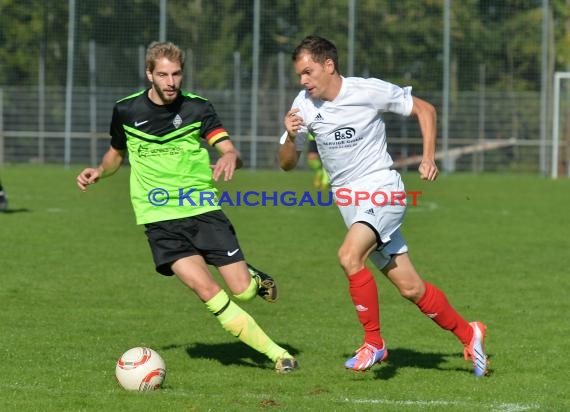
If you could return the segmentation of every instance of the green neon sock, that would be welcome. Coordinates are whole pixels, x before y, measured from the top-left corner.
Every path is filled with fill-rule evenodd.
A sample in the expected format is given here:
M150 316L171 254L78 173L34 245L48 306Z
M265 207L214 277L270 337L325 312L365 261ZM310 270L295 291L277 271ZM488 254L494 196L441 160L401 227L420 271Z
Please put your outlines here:
M217 295L205 303L209 311L213 313L221 324L223 328L234 336L239 338L241 341L259 352L264 354L275 362L280 358L292 357L285 349L273 342L257 324L253 318L236 304L230 300L225 291L220 291Z
M255 279L251 278L251 280L250 284L247 289L243 292L234 296L237 300L241 302L245 301L249 301L254 298L257 294L258 288L257 281L256 283Z

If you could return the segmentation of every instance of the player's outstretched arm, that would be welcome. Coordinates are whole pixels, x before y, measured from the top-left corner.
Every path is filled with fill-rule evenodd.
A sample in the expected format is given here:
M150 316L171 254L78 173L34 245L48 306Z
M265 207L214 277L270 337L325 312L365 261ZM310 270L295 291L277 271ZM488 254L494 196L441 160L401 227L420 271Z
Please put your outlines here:
M232 179L235 171L243 166L243 163L241 159L240 154L233 144L230 140L225 140L218 143L214 146L220 155L220 157L214 166L212 166L213 170L213 178L216 182L223 173L224 176L224 180L228 181Z
M87 190L87 186L98 182L99 179L105 177L113 175L120 167L125 157L125 151L115 149L111 146L103 157L101 164L96 168L86 168L76 177L76 183L80 190L85 191Z
M413 106L411 115L417 117L420 127L423 143L423 150L422 161L418 169L422 180L434 181L437 177L439 173L435 160L437 125L437 114L434 106L430 103L417 97L413 97Z

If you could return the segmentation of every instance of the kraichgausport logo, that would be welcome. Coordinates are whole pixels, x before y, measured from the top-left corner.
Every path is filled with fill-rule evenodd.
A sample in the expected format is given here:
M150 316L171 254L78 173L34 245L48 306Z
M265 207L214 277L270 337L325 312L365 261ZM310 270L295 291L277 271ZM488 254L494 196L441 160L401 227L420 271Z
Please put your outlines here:
M312 192L306 191L302 192L286 191L282 192L250 191L222 192L218 194L213 191L198 191L194 188L187 189L181 188L168 190L164 188L154 188L149 191L147 196L148 202L154 206L188 206L192 207L211 206L330 206L334 204L340 207L353 205L358 206L364 205L372 207L364 212L374 215L373 207L390 206L417 206L417 196L421 195L422 191L412 191L408 192L400 191L378 192L356 191L346 188L340 188L333 191L323 192Z

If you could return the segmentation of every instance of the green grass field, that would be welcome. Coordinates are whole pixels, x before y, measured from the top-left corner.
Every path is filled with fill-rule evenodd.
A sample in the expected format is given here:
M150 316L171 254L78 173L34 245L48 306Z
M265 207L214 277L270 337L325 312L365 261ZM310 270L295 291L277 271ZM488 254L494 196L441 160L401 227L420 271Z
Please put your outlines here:
M81 167L12 165L0 169L0 176L10 198L10 213L0 214L0 354L2 374L0 381L0 411L370 411L522 411L570 409L568 389L570 321L569 215L570 180L553 181L532 176L498 175L444 175L434 184L421 182L415 173L403 176L408 190L422 190L417 207L410 207L403 230L419 273L445 291L453 305L469 320L482 320L488 325L487 351L492 361L490 377L475 379L456 339L420 314L416 307L398 296L396 289L376 271L381 300L383 334L391 350L388 362L360 375L343 370L343 362L361 344L362 334L347 291L347 282L336 261L336 251L345 230L335 206L224 207L236 228L249 262L273 274L279 283L281 299L273 305L258 299L243 306L273 338L297 356L302 368L295 374L281 376L273 372L273 364L225 332L194 295L177 280L156 275L142 228L135 225L128 195L128 168L81 194L73 182ZM115 361L127 348L145 345L156 349L167 362L167 376L163 390L150 393L130 393L119 388L114 379ZM306 172L239 172L233 182L220 184L222 191L311 191L311 175Z

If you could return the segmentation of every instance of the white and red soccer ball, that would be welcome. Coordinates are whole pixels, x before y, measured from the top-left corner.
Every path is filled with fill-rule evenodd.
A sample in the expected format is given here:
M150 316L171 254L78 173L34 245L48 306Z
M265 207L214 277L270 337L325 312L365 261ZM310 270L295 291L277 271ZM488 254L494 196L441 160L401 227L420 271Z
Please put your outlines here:
M117 381L124 389L143 392L155 390L160 388L165 378L166 372L165 362L157 352L152 349L145 347L136 347L130 349L121 355L116 365L115 374Z

